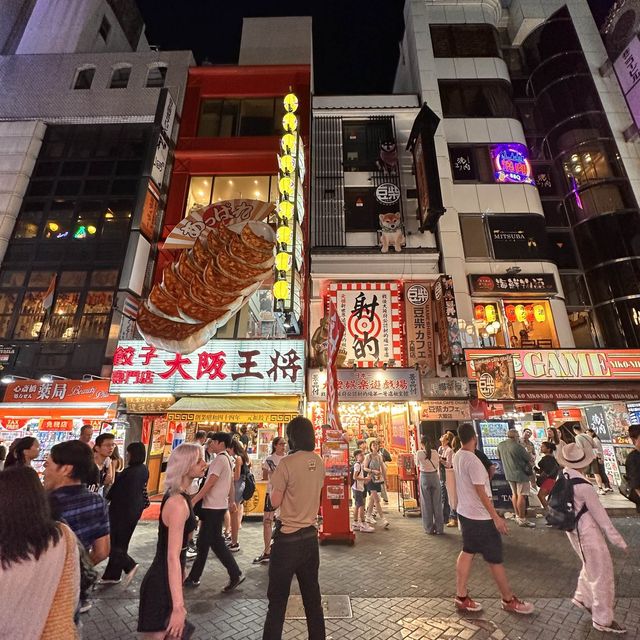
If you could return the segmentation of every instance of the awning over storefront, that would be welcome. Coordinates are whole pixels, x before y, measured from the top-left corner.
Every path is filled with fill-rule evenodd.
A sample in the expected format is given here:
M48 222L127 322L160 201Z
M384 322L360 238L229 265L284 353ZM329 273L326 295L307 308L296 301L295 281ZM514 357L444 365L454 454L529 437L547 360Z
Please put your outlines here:
M201 397L195 396L181 398L168 409L167 419L171 420L237 422L287 422L299 414L299 398L295 396L215 396Z

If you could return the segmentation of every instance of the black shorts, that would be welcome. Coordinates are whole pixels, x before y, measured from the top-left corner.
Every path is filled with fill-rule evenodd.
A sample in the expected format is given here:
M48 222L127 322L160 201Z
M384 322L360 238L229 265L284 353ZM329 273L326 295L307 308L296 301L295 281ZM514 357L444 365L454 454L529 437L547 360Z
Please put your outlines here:
M495 525L493 520L475 520L466 518L458 513L458 518L462 532L463 546L463 551L470 554L481 554L486 562L493 564L503 564L503 557L502 538Z
M269 513L274 512L277 510L272 505L270 500L270 496L268 492L265 497L264 509L264 513Z
M360 507L364 507L365 503L365 492L363 491L353 490L353 498L354 496L355 507L359 508Z

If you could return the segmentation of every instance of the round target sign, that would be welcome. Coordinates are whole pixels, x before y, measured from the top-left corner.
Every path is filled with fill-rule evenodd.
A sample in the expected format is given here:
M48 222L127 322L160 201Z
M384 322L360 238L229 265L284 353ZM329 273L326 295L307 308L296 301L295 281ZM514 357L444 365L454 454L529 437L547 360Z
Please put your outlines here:
M348 321L347 326L350 335L357 339L374 338L378 336L381 332L382 324L380 317L374 313L372 319L364 315L360 317L356 314L351 315Z

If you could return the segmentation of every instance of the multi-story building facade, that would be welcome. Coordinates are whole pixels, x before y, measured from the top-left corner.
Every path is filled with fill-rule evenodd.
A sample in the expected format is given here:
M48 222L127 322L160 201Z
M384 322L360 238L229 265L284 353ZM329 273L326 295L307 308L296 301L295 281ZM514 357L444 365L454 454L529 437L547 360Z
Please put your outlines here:
M71 378L108 373L118 335L133 335L136 306L150 280L157 237L161 227L168 171L188 69L193 63L191 52L162 52L151 50L144 35L144 26L134 2L97 1L64 3L41 1L9 3L3 24L13 24L10 30L0 33L0 77L4 88L0 100L0 268L0 340L6 355L3 372L32 379L48 373Z
M640 353L639 190L638 144L631 117L588 4L582 0L486 0L413 2L405 3L405 30L395 82L396 93L415 93L442 119L434 139L444 209L436 230L442 271L452 276L472 399L478 396L473 413L486 446L514 422L544 437L544 427L579 420L598 430L605 441L622 446L635 405L621 403L640 399L638 357ZM615 459L607 471L613 479L619 478ZM502 420L498 424L480 422L491 415ZM635 79L626 77L625 92L629 91ZM517 388L504 382L512 377L519 382Z

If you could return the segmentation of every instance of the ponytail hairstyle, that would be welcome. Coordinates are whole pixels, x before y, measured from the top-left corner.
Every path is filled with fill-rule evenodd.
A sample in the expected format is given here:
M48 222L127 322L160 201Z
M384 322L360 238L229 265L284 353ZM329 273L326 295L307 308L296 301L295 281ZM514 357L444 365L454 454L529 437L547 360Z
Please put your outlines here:
M421 439L421 443L425 451L426 456L427 460L431 459L432 446L428 436L424 435Z

